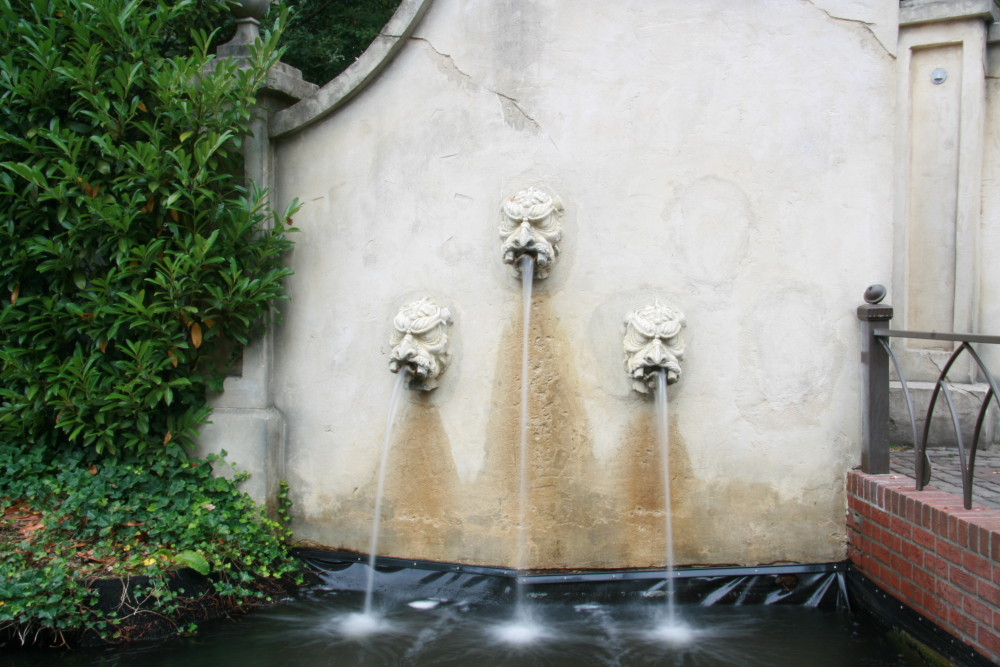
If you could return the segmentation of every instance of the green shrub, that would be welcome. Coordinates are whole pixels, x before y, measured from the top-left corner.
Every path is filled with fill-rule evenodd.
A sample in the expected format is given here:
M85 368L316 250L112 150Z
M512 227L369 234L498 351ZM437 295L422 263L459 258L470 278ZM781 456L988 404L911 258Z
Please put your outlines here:
M99 0L0 0L0 295L0 446L54 451L77 447L92 454L137 456L150 460L183 452L207 418L206 389L221 389L225 350L237 350L260 332L271 301L282 298L282 254L290 245L282 230L293 211L274 216L259 188L242 186L241 140L247 131L255 94L274 60L279 30L265 36L246 67L223 61L209 73L211 27L224 21L226 0Z
M56 642L90 629L108 640L129 639L128 628L135 617L151 610L159 617L176 621L188 600L170 587L171 572L185 566L208 576L209 595L229 610L270 602L277 581L291 577L297 570L286 554L287 529L263 516L252 500L237 488L238 482L212 475L212 465L222 465L221 459L183 463L173 460L144 465L115 461L89 465L79 452L66 452L53 459L38 452L20 454L0 448L0 646L5 634L26 643L34 638ZM135 601L121 603L112 616L96 613L96 598L87 585L93 579L151 577Z
M186 602L169 584L183 566L210 575L210 595L235 608L268 599L268 583L293 571L284 549L285 532L230 481L210 474L218 460L188 461L183 454L209 415L205 391L221 388L225 364L262 329L272 301L283 297L281 255L291 245L284 235L294 207L276 216L259 188L243 185L241 148L257 92L275 59L282 16L245 62L223 61L208 69L214 27L228 15L227 0L0 0L0 643L12 633L23 641L91 629L109 638L127 635L128 618L148 608L172 621ZM110 619L96 612L88 580L148 575L142 593Z

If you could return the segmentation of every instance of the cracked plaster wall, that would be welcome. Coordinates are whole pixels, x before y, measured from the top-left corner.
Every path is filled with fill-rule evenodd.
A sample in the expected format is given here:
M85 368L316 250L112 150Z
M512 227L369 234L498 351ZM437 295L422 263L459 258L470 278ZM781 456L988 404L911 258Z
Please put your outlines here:
M838 561L845 557L843 474L859 460L857 304L866 284L888 280L891 252L895 3L829 0L734 3L727 0L601 3L585 10L577 2L435 0L409 42L380 77L334 115L277 143L278 196L303 200L283 325L275 332L275 397L287 423L287 465L298 537L337 548L367 550L377 461L393 379L386 370L391 319L401 304L428 294L454 313L451 365L433 394L406 394L399 417L381 553L397 556L507 566L516 564L520 286L500 260L497 229L501 199L531 184L547 188L565 203L563 255L548 279L537 286L532 342L532 448L529 567L611 567L663 565L663 503L652 442L652 403L630 390L622 365L621 323L625 313L660 297L687 313L685 375L671 390L673 497L679 564Z

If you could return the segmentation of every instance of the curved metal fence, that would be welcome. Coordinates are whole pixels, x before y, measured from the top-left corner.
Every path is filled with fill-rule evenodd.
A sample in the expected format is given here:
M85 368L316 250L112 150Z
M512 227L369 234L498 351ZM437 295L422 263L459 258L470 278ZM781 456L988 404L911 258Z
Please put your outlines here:
M874 284L865 293L866 303L858 308L858 318L862 321L863 430L862 470L867 473L880 474L889 472L889 360L896 371L907 406L914 444L916 489L921 491L931 478L931 468L927 453L932 418L942 395L950 415L958 448L964 505L967 510L972 508L973 480L976 457L991 401L1000 407L1000 386L972 344L1000 344L1000 336L895 330L886 327L893 314L892 306L880 304L886 289ZM918 431L918 422L910 382L890 344L892 338L937 340L959 343L941 369L933 387L922 429ZM953 395L953 384L948 377L957 360L966 352L975 363L988 387L979 409L972 436L971 445L967 446L959 413Z

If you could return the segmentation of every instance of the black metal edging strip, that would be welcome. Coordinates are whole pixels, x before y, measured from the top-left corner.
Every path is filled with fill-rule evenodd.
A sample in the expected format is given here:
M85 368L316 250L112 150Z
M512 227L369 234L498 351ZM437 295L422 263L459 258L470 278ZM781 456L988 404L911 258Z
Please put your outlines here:
M1000 344L1000 336L987 335L981 334L969 334L934 332L927 332L900 330L884 329L877 329L872 333L877 337L891 337L921 339L938 340L957 342L962 342L996 344Z
M376 567L395 567L464 574L506 577L533 584L614 581L622 581L666 578L665 569L632 569L552 572L521 574L515 569L407 559L392 557L377 557ZM674 570L670 578L688 578L759 575L804 574L846 571L847 562L834 563L708 567L692 567ZM293 555L303 560L336 563L367 563L369 557L364 554L301 548L293 550Z
M804 574L833 572L846 570L845 563L824 563L817 564L708 567L692 567L674 570L668 578L677 579L708 577L730 577L756 575ZM667 578L665 569L626 570L581 572L570 572L559 574L527 574L519 576L519 580L532 584L586 582L591 581L620 581Z

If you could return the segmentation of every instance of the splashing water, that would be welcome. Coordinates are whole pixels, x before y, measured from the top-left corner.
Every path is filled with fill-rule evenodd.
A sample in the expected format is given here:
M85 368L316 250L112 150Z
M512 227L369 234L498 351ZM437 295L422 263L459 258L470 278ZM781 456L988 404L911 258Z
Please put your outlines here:
M526 619L515 619L494 627L493 632L493 637L502 643L514 646L525 646L533 644L540 640L545 638L547 634L544 627L536 622Z
M536 643L551 636L551 631L537 619L525 607L519 607L515 612L514 618L506 622L498 624L491 629L491 635L499 642L514 647L525 647Z
M367 611L360 613L353 613L345 615L338 620L337 627L338 632L344 637L350 639L362 639L371 635L385 631L388 626L387 622L379 615Z
M649 634L650 638L675 647L680 647L687 646L694 642L698 632L686 624L675 619L670 619L660 625L655 627Z
M409 376L409 369L403 368L398 373L391 398L385 431L385 437L382 445L381 452L376 493L376 501L373 517L363 613L359 616L375 618L372 610L374 579L380 529L381 508L383 499L388 457L393 432L393 428L402 390ZM359 619L357 627L365 627Z

